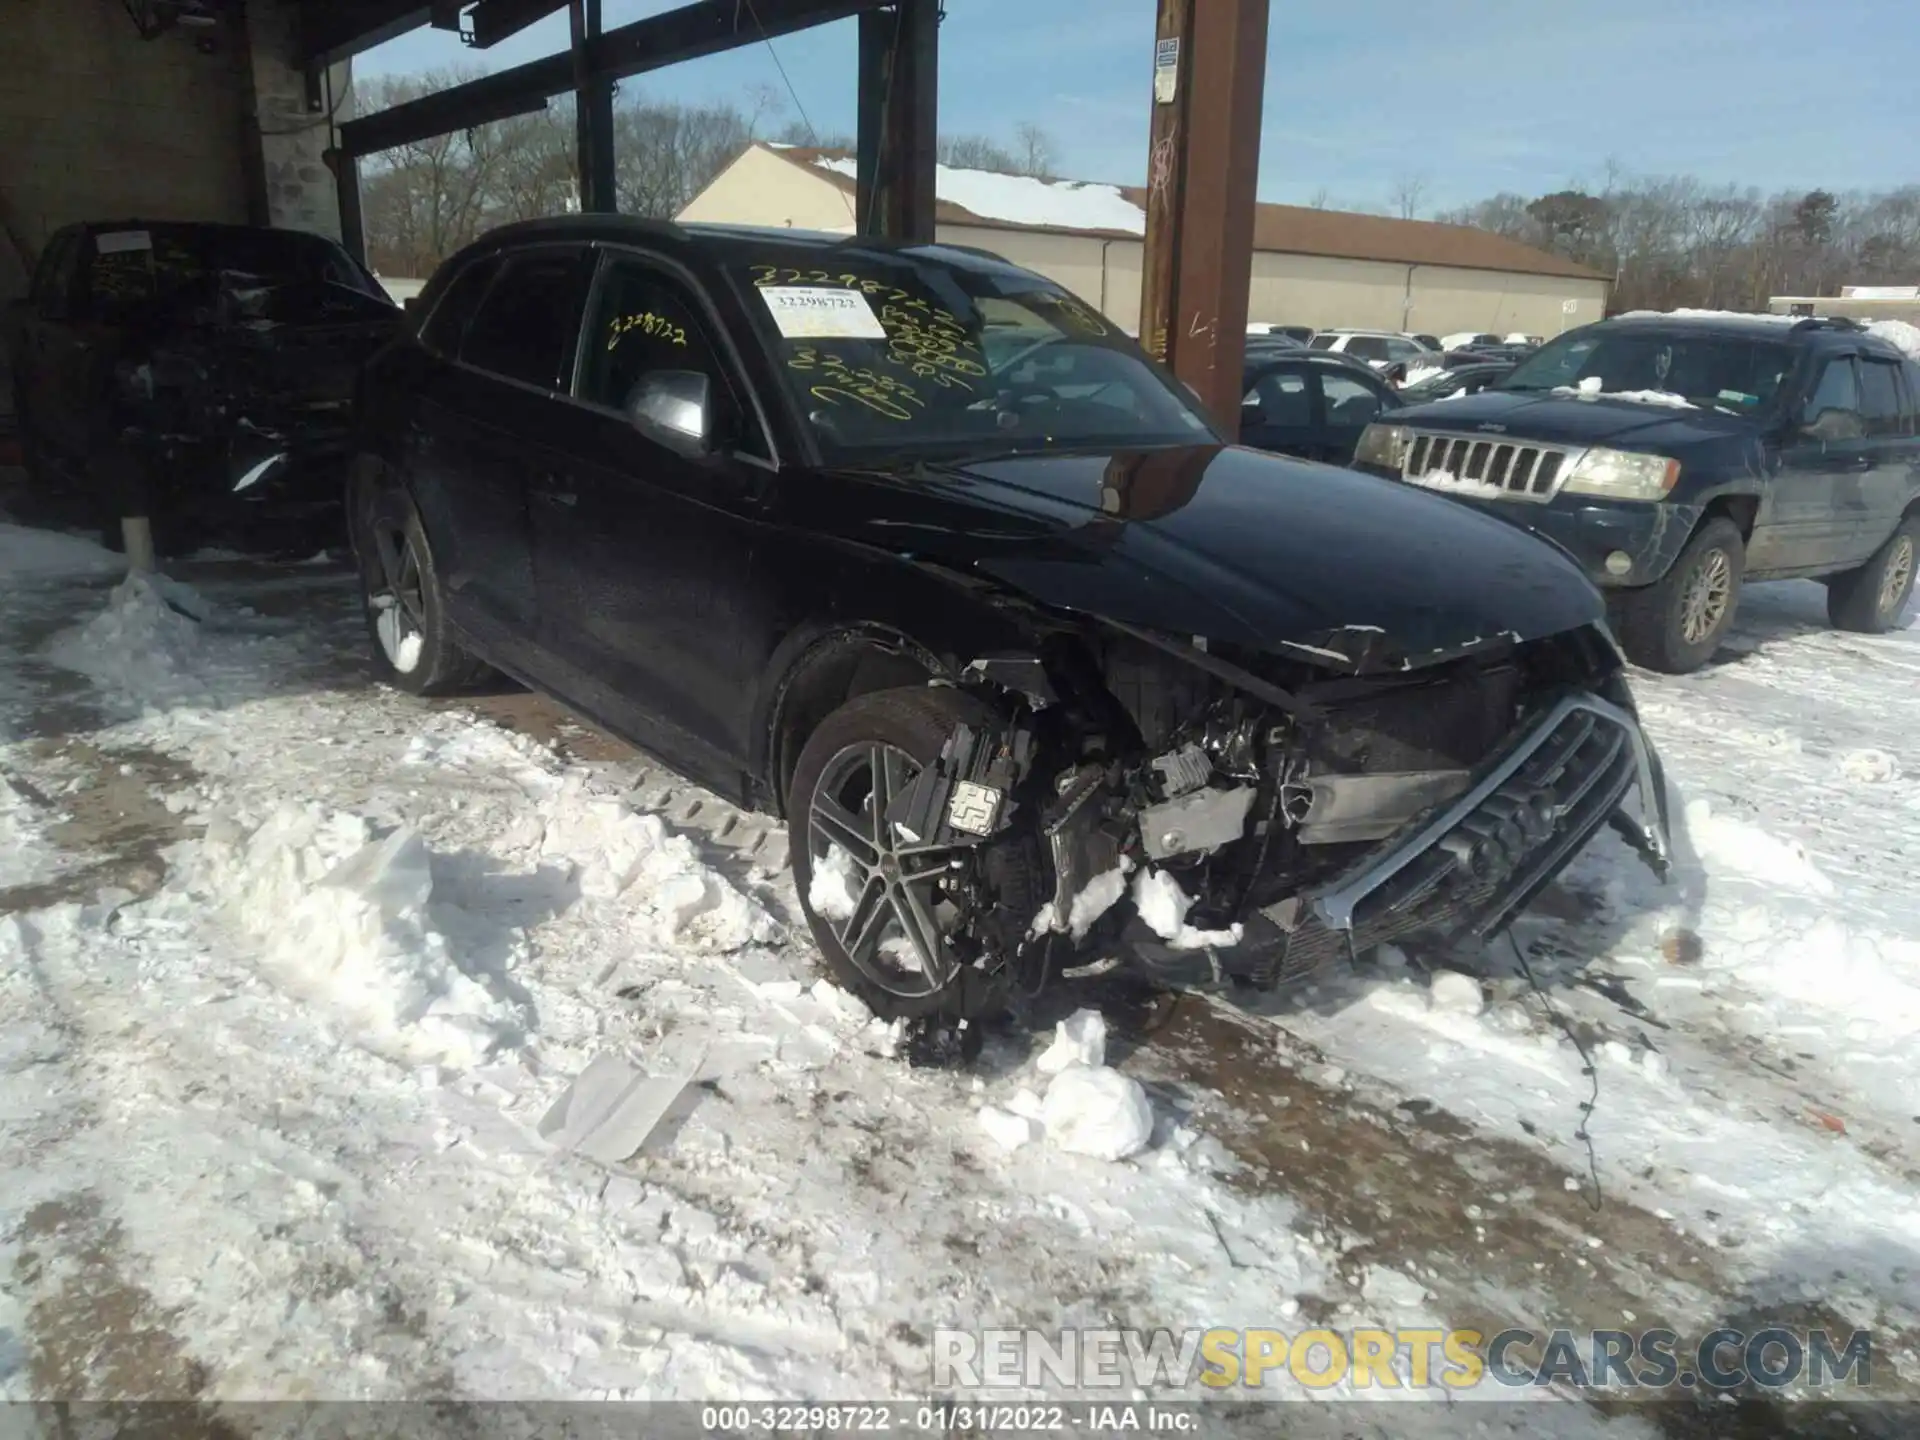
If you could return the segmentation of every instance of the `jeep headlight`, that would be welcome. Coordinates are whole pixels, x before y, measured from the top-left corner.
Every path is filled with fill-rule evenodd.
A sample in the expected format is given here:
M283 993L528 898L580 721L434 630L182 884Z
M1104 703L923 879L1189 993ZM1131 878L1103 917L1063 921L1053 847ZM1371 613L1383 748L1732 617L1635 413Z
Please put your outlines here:
M1660 501L1671 491L1678 478L1681 467L1678 461L1661 456L1595 448L1583 454L1564 480L1563 491L1621 500Z
M1410 431L1404 426L1374 423L1363 431L1356 448L1354 459L1356 464L1371 464L1398 472L1402 471L1410 437Z

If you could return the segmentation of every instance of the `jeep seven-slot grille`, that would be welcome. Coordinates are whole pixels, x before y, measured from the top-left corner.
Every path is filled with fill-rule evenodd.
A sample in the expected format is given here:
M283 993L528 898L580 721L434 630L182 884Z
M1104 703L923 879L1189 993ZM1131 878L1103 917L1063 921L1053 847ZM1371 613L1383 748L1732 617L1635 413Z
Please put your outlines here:
M1512 498L1544 502L1555 494L1570 452L1550 446L1463 437L1417 433L1411 437L1402 471L1405 479L1440 489L1447 489L1448 480L1496 488Z

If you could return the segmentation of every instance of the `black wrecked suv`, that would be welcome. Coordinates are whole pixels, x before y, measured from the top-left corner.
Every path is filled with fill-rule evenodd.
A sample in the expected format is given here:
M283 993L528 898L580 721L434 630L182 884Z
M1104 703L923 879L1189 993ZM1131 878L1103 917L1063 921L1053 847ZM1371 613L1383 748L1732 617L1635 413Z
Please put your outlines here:
M1395 413L1363 435L1355 467L1425 486L1536 532L1565 549L1606 592L1620 642L1631 659L1650 668L1681 674L1705 663L1732 621L1743 581L1803 577L1824 579L1835 626L1876 633L1897 625L1912 591L1920 532L1920 365L1852 321L1683 313L1625 316L1570 332L1548 344L1483 393Z
M1014 989L1030 995L1075 955L1118 955L1164 982L1272 986L1392 937L1480 937L1496 933L1608 822L1664 866L1663 793L1594 590L1566 558L1506 526L1407 486L1225 445L1188 394L1110 322L1054 283L978 250L571 216L502 229L446 262L421 297L418 334L381 353L362 379L351 509L377 671L414 693L454 690L491 665L556 697L730 800L786 816L797 891L828 968L881 1015L929 1022L918 1034L960 1041Z
M72 520L98 525L109 544L117 542L123 515L148 515L161 548L189 548L207 538L258 540L310 548L342 530L339 505L355 382L360 363L399 332L403 316L372 275L336 243L319 235L261 227L132 220L71 225L56 232L43 249L27 296L9 308L3 339L12 358L17 422L35 502Z

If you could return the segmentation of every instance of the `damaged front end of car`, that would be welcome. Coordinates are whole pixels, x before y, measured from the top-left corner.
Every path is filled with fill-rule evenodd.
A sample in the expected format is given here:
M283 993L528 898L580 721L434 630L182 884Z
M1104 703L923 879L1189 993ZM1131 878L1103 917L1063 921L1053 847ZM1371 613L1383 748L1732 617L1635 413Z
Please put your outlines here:
M960 727L893 817L917 834L967 846L989 898L993 867L1046 874L1045 899L1032 914L1011 915L985 901L966 929L966 961L1029 993L1057 969L1112 956L1167 985L1280 987L1387 941L1448 946L1492 939L1609 823L1662 876L1670 865L1660 764L1640 728L1612 641L1598 625L1533 640L1502 636L1428 665L1340 674L1330 664L1230 653L1200 641L1105 623L1075 636L1056 635L1029 654L979 657L957 681L991 706L994 725Z

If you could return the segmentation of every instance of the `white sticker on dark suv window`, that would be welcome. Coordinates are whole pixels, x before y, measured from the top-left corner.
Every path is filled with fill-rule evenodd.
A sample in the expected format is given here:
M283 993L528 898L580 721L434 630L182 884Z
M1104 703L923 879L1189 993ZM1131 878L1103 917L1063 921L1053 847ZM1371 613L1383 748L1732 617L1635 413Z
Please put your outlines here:
M856 290L813 286L757 286L757 293L764 299L782 336L791 339L846 338L885 339L887 334L862 293Z
M150 233L145 230L98 233L95 238L96 252L103 255L136 251L151 251L153 247Z

